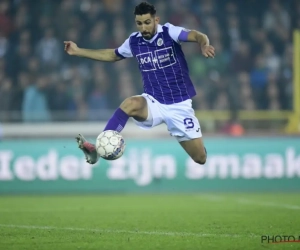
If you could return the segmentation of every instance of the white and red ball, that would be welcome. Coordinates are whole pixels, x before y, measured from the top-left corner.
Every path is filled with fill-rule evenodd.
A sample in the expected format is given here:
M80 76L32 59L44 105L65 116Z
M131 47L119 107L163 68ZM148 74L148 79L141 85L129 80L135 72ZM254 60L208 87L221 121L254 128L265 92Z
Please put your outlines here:
M121 157L124 153L126 144L122 136L119 132L111 130L106 130L99 134L96 140L96 149L99 156L107 160L115 160Z

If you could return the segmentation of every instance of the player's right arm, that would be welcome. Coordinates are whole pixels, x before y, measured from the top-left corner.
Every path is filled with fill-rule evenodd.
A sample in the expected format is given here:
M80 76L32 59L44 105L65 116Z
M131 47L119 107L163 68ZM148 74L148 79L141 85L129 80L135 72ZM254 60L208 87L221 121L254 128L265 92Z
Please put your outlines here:
M71 41L66 41L64 42L65 46L65 51L70 55L78 56L100 61L109 62L113 62L118 61L124 59L115 53L115 49L102 49L96 50L80 48L77 45L77 44Z
M65 46L65 50L69 55L73 55L87 58L102 61L109 62L113 62L121 60L127 58L133 57L130 46L129 42L130 38L127 38L121 46L116 49L103 49L95 50L79 48L74 42L70 41L66 41L64 42Z

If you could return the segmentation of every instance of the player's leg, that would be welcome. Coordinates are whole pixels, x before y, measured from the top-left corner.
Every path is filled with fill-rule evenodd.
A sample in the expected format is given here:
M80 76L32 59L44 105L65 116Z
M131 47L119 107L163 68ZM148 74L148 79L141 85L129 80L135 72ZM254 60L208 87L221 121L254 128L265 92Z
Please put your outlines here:
M144 121L147 119L148 115L148 111L147 102L143 96L133 96L126 99L122 102L120 106L115 112L108 122L104 130L114 130L120 132L122 131L126 124L130 116L131 117L135 117L133 118L139 121Z
M206 156L207 158L206 150L203 143L202 138L201 128L198 120L195 116L194 111L192 107L192 100L187 100L180 103L176 103L168 106L165 106L163 111L164 117L166 121L168 129L171 135L175 137L184 149L188 154L196 163L203 164L206 162Z
M117 109L109 120L106 126L103 131L109 130L113 130L119 132L123 130L129 118L132 117L136 120L141 122L146 120L148 116L148 111L147 102L143 96L133 96L128 98L123 101L118 109ZM93 164L98 161L99 157L96 151L95 145L89 142L80 134L76 138L79 147L85 155L86 159L88 163Z
M207 153L203 143L202 138L197 138L193 139L185 141L180 141L181 146L182 146L189 155L196 163L201 164L205 164L207 157Z
M147 130L157 126L163 123L164 121L162 114L160 110L162 105L153 97L151 95L143 93L142 95L144 99L147 103L147 117L145 120L146 115L146 111L143 117L134 116L132 117L135 124L141 128Z

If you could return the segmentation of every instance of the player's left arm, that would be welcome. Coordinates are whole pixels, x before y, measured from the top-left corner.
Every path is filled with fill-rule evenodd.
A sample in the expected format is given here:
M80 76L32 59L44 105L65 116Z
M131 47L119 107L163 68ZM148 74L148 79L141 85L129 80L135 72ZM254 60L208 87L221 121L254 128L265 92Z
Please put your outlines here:
M172 38L172 39L178 43L183 42L195 42L199 44L201 48L202 52L203 55L207 58L214 58L215 54L215 50L213 46L211 46L208 38L207 35L195 30L189 30L182 27L176 26L175 26L169 23L166 23L165 26L169 28L169 34Z
M186 37L186 41L189 42L195 42L199 44L201 48L202 52L203 55L208 58L214 58L215 54L215 50L213 46L210 45L209 40L206 34L200 32L195 30L185 31L183 30L179 37L180 39L180 37L183 32L187 32L187 34L184 34L182 35Z

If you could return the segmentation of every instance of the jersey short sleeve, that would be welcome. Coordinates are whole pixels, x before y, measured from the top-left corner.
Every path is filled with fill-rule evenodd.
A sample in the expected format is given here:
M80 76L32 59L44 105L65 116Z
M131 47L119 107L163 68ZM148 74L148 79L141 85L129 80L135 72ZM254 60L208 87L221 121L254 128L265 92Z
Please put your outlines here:
M133 57L133 54L132 54L129 42L130 40L130 36L129 38L125 40L125 41L121 46L116 49L115 50L115 54L120 57L123 58L128 58Z
M187 41L187 36L190 30L187 29L183 27L177 26L175 26L169 23L165 23L167 24L163 25L169 28L169 34L172 39L178 43Z

